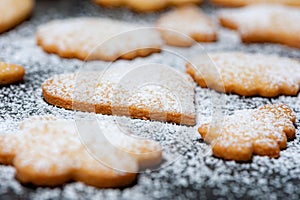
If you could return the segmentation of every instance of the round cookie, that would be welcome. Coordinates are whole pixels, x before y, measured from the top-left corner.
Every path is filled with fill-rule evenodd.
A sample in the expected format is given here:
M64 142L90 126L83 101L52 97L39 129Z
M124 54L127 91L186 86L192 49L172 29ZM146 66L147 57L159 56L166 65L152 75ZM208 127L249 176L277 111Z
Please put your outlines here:
M296 60L272 55L255 54L236 52L224 52L220 53L209 53L210 57L215 64L215 66L211 66L200 57L196 57L190 61L186 66L186 70L201 87L214 89L220 92L235 93L244 96L253 96L257 95L265 97L274 97L280 95L296 95L300 89L300 62ZM216 67L219 73L215 73L212 67Z
M18 82L22 80L25 74L25 69L21 66L12 64L8 64L3 62L0 62L0 85L4 85L13 83Z
M0 11L1 15L0 20L0 33L4 32L12 28L20 23L30 16L34 6L34 0L1 0L0 3Z

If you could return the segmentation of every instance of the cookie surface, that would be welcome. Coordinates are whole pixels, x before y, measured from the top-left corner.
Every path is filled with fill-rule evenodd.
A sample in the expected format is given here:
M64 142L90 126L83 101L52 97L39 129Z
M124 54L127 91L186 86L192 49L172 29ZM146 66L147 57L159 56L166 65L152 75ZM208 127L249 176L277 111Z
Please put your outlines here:
M27 18L29 17L33 9L34 5L34 0L1 0L0 3L0 10L1 14L0 21L0 33L4 32L10 29L19 24Z
M159 52L162 44L162 41L159 34L156 30L148 28L142 29L140 26L133 24L110 19L100 18L73 18L69 19L52 21L39 27L37 33L37 42L46 52L58 54L59 56L67 58L77 58L83 60L98 60L113 61L119 58L126 59L132 59L139 56L146 56L155 52ZM143 34L143 38L139 36Z
M133 66L119 66L113 67L104 72L96 73L89 73L62 75L56 76L45 81L42 86L44 99L51 104L68 109L94 112L103 114L129 116L135 118L148 119L171 122L180 124L195 125L194 86L193 82L189 77L182 73L177 71L173 71L170 67L166 68L158 64L151 64L139 67Z
M124 6L132 9L139 12L152 12L160 10L165 8L169 6L178 6L188 4L199 4L203 1L201 0L142 0L144 1L138 0L92 0L96 3L102 6L117 7Z
M237 30L240 35L242 41L246 43L250 43L255 42L262 43L266 42L277 43L283 44L291 47L300 48L300 39L299 35L300 27L299 25L293 22L300 20L300 8L296 8L280 5L253 5L245 7L236 9L231 9L221 10L218 14L220 22L224 27L226 27ZM289 26L285 25L289 24Z
M283 4L293 6L300 6L300 1L296 0L211 0L212 3L223 6L237 7L244 6L252 4L262 3L279 4Z
M257 109L236 111L233 115L227 116L219 123L202 124L198 130L204 140L212 145L212 149L213 155L227 160L246 161L250 160L253 154L277 158L280 154L280 150L287 147L287 139L295 139L295 129L294 125L296 118L291 109L287 105L281 104L275 104L273 105L266 105Z
M13 83L18 82L22 80L25 74L25 69L21 66L12 64L8 64L3 62L0 62L0 85L4 85Z
M160 28L161 35L167 44L177 46L189 46L193 45L194 41L201 42L211 42L217 40L217 27L212 20L197 7L195 6L184 6L186 7L181 7L174 10L160 17L155 25ZM174 30L174 31L167 30L169 29Z
M257 95L265 97L274 97L280 95L296 95L300 89L300 63L296 60L270 55L256 54L233 52L225 52L223 53L214 53L208 54L216 66L209 65L202 59L196 58L186 65L186 70L200 86L205 88L208 87L221 92L234 93L244 96L253 96ZM218 69L218 73L214 72Z
M127 136L123 136L119 129L111 122L102 122L96 125L97 129L92 129L93 125L89 122L85 124L76 124L75 121L50 118L44 116L43 119L35 117L24 121L20 127L20 133L4 134L0 134L0 163L12 165L16 168L16 177L23 183L31 183L40 186L58 186L72 180L82 182L86 184L98 187L123 187L132 184L136 177L136 173L139 167L139 162L143 162L143 154L139 157L134 157L126 152L137 152L148 155L148 157L153 158L151 152L156 151L161 151L160 145L153 141L142 142L128 141ZM122 147L127 151L119 151L115 150L106 138L112 132L114 132L114 139L123 139ZM90 154L84 145L96 146L98 148ZM94 152L105 153L105 158L103 155L99 161L94 156ZM79 134L87 138L86 134L90 134L94 132L88 140L86 138L84 142L93 142L88 144L83 142ZM78 134L78 125L84 126L80 133ZM105 137L100 132L107 132ZM161 156L154 159L161 159ZM116 170L121 168L122 171ZM118 138L119 135L123 137Z

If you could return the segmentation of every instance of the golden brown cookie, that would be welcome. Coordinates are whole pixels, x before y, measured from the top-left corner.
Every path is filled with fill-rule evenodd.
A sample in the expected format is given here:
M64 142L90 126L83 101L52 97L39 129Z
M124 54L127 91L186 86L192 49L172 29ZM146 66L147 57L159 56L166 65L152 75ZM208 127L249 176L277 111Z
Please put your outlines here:
M186 7L181 7L174 10L160 17L155 25L160 29L161 35L164 40L168 45L179 46L192 46L194 43L194 41L201 42L212 42L217 40L217 27L215 23L205 14L195 6L184 6Z
M283 4L293 6L300 6L300 1L298 0L211 0L212 3L223 6L235 7L246 6L246 5L262 3L269 4Z
M140 12L152 12L164 9L165 8L171 6L178 6L188 4L199 4L203 1L201 0L141 0L92 0L96 3L102 6L115 7L119 7L124 6L132 9L133 10Z
M4 85L13 83L18 82L22 80L25 74L25 69L21 66L12 64L8 64L3 62L0 62L0 85Z
M144 154L158 163L162 158L151 152L161 152L161 148L159 144L153 141L146 141L148 142L127 140L127 136L122 134L113 122L102 122L98 125L99 129L91 129L94 125L89 122L85 122L85 124L76 124L75 121L56 119L52 117L46 117L40 118L34 117L23 122L20 127L20 133L4 134L0 134L0 163L12 165L16 168L16 177L23 183L31 183L40 186L57 186L72 180L82 182L89 185L106 188L109 187L123 187L132 184L135 180L137 171L139 167L139 163L143 163ZM109 142L113 139L118 141L122 139L122 150L117 151ZM134 157L129 154L135 153L138 152L141 157ZM78 133L78 126L85 125L79 130L82 132ZM97 157L97 152L106 156ZM97 147L97 149L89 152L93 147ZM113 132L113 136L108 135ZM107 136L111 140L106 140Z
M86 18L77 18L52 21L39 27L37 33L37 42L46 52L58 54L60 56L66 58L77 58L83 60L98 60L113 61L120 58L125 59L132 59L139 56L146 56L155 52L159 52L162 44L162 41L159 34L155 29L147 28L142 29L140 26L133 24L110 19L100 18Z
M112 67L106 71L98 73L97 72L61 75L55 76L45 81L42 86L44 99L50 104L69 109L93 112L104 114L113 115L129 116L133 118L148 119L163 121L188 125L195 125L194 86L193 81L186 75L169 67L167 68L158 64L150 64L148 65L139 67L133 66L118 66Z
M222 53L210 53L209 55L214 64L207 63L204 59L198 58L191 59L191 62L186 65L186 70L200 86L206 88L206 87L214 89L221 92L234 93L244 96L253 96L257 95L265 97L274 97L280 95L296 95L300 89L300 64L297 60L270 55L256 54L233 52L226 52Z
M244 110L236 111L233 115L227 116L218 123L213 122L208 124L201 125L198 130L205 142L211 143L213 155L227 160L246 161L250 160L253 154L277 158L280 154L280 150L287 147L287 139L295 139L295 129L294 125L296 118L291 109L287 105L281 104L275 104L273 105L266 105L256 109Z
M33 9L34 5L34 0L1 0L0 3L0 14L1 12L0 21L0 33L1 33L10 29L19 24L27 18L29 17Z
M262 5L258 4L236 9L227 9L221 10L218 14L220 22L224 27L226 27L237 30L240 35L242 41L246 43L251 43L255 42L262 43L269 42L274 43L278 43L286 45L292 47L300 48L300 39L299 35L300 27L295 21L300 21L300 8L296 8L280 5L270 5L264 4Z

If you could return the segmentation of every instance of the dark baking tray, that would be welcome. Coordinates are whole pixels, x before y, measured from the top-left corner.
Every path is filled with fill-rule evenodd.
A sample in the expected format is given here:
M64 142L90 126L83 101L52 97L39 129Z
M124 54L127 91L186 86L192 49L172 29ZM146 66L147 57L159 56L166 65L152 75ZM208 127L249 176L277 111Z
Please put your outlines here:
M210 153L204 153L210 148L200 138L196 131L196 127L184 127L156 122L148 122L141 120L132 120L133 126L142 127L146 130L150 128L154 129L163 125L162 135L171 135L169 139L173 149L180 157L170 165L154 172L149 171L139 174L137 182L131 187L123 189L99 189L79 183L69 183L57 188L46 188L20 184L14 177L14 169L9 166L0 166L0 199L284 199L300 199L300 132L297 128L297 138L288 143L288 148L281 152L280 158L276 159L254 156L253 161L248 163L239 163L232 161L225 161L212 157ZM60 19L68 17L85 16L102 16L140 23L152 23L162 12L151 14L138 14L122 8L118 9L100 8L89 1L77 0L38 0L33 14L31 18L14 29L0 35L0 59L7 62L20 64L26 67L26 79L21 83L0 88L0 133L15 131L20 121L32 115L52 114L61 117L70 118L74 117L74 112L54 107L44 102L41 93L41 83L50 76L63 73L74 72L82 66L84 62L74 59L62 59L54 55L48 55L35 45L35 31L37 26L53 19ZM247 45L241 44L237 35L232 31L220 28L220 37L217 43L202 44L206 51L229 51L229 50L275 54L300 60L300 50L289 48L274 44L257 44ZM254 108L267 103L283 102L292 107L297 116L297 126L299 126L300 112L300 95L292 97L263 98L257 97L246 98L235 95L218 94L226 99L226 104L222 107L226 113L231 113L235 110L247 108ZM213 90L197 88L196 103L199 114L198 121L204 121L210 118L211 107L209 96L217 94ZM162 53L145 58L172 64L179 69L183 69L183 65L173 61L168 54ZM202 8L211 15L218 9L205 2ZM172 143L172 138L179 136L185 136ZM136 60L143 62L142 57Z

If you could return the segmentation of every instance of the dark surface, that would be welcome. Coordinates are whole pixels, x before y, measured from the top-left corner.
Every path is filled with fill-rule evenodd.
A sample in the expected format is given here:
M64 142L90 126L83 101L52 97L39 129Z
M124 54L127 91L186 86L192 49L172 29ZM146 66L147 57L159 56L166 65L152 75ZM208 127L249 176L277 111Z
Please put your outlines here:
M139 175L136 184L131 187L123 189L99 189L79 183L69 183L63 186L55 188L44 188L20 185L14 177L14 168L6 166L0 166L0 199L6 199L120 199L239 199L300 199L300 132L297 128L297 138L288 143L288 148L281 152L280 158L276 159L255 156L250 163L237 163L233 161L225 161L212 157L209 151L210 147L203 143L196 131L196 127L184 127L156 122L148 122L140 120L132 120L133 128L144 133L155 131L162 143L170 150L166 156L177 153L180 157L170 165L154 172L147 171ZM37 26L53 19L80 16L103 16L148 24L154 21L162 13L148 14L137 14L125 9L114 9L100 8L94 5L90 1L72 0L42 0L37 2L32 18L9 32L0 35L0 59L7 62L19 64L25 66L27 72L24 82L0 88L0 133L15 131L19 122L29 116L50 114L67 118L73 118L74 112L54 107L44 102L41 95L41 83L51 75L72 72L82 67L83 62L75 59L61 59L55 55L48 55L35 45L34 35ZM209 120L211 113L211 95L219 95L227 101L223 108L226 113L231 113L235 110L246 108L254 108L267 103L283 102L292 107L297 116L297 124L299 128L300 110L300 97L280 97L271 99L258 97L246 98L235 95L221 95L207 89L196 88L196 103L199 114L198 119L199 123ZM207 51L226 50L236 50L274 54L300 59L300 51L279 45L263 44L244 45L240 43L238 36L232 31L220 28L220 39L218 43L202 44ZM169 63L176 68L183 70L183 62L173 60L171 55L164 53L153 55L145 59L139 58L132 62L154 61L158 62ZM205 3L204 8L206 12L213 14L216 9ZM106 116L98 116L102 118L110 118ZM117 61L126 63L130 61Z

